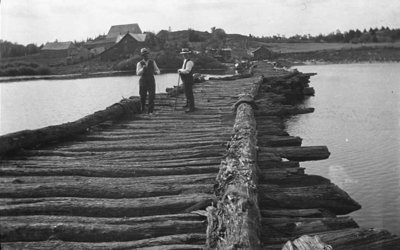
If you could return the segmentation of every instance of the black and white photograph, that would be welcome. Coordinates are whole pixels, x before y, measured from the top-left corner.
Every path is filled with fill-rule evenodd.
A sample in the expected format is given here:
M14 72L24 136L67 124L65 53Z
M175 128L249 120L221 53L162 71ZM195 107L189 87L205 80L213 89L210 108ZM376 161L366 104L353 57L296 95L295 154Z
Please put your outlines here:
M117 249L169 250L176 249L326 250L400 250L400 1L394 0L111 0L0 0L0 249L52 250Z

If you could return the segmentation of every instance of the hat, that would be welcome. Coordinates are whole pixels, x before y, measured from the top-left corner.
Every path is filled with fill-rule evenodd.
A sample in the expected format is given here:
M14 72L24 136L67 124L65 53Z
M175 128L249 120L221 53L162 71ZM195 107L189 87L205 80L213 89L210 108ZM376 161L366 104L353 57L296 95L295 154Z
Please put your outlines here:
M140 51L141 55L149 54L149 50L146 48L142 48Z
M182 48L181 52L179 53L182 54L190 54L193 52L191 51L187 48Z

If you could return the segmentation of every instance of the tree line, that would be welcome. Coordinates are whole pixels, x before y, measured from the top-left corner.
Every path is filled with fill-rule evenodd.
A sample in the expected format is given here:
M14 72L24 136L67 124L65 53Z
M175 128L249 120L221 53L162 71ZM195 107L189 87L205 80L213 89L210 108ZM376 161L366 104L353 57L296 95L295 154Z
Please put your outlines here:
M309 34L305 35L296 35L288 37L279 34L271 36L256 37L249 34L249 37L256 41L265 42L325 42L332 43L330 42L345 43L369 43L390 42L394 42L400 40L400 29L391 29L388 27L382 27L380 28L370 28L369 30L365 29L361 31L359 29L342 32L339 29L326 35L321 34L314 36Z
M20 44L14 43L8 41L0 40L0 57L16 57L29 55L33 54L38 53L43 46L44 45L38 46L37 45L32 43L25 46Z

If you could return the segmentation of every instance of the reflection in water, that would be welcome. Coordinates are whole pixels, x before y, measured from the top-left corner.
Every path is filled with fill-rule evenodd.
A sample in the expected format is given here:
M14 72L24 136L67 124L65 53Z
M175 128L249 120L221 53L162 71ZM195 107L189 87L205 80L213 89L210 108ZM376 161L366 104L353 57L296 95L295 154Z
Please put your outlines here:
M351 214L361 227L370 227L385 228L396 234L400 235L400 126L399 122L400 112L400 64L364 64L305 66L297 67L301 72L315 72L319 74L311 78L311 85L316 89L316 95L305 101L302 105L316 108L314 113L295 116L286 122L289 134L303 137L303 145L327 145L331 154L329 160L301 163L308 173L325 176L346 191L354 199L362 205L362 209Z
M66 80L41 80L7 83L0 83L0 101L1 107L0 134L4 134L27 129L32 129L74 121L99 110L101 110L115 103L120 101L123 97L138 96L139 89L138 84L139 78L136 76L120 76L118 77L112 77ZM156 76L156 93L164 93L166 88L177 84L178 79L177 74L164 74Z

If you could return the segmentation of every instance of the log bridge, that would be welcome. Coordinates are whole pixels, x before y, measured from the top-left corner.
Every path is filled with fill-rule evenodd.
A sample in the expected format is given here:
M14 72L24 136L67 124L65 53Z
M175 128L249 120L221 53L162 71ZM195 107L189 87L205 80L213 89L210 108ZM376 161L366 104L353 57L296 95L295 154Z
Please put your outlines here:
M194 88L197 110L186 115L180 107L185 103L180 88L169 89L167 93L157 95L155 116L139 114L139 100L135 98L126 99L103 110L74 122L33 130L22 131L0 137L0 207L1 249L336 249L399 249L400 238L385 230L360 228L348 214L361 207L345 192L325 178L305 173L299 162L326 159L330 154L326 146L301 147L302 139L285 132L284 117L312 112L312 108L300 109L287 104L290 96L314 93L308 85L311 74L274 70L272 65L260 61L248 75L218 78L197 84ZM174 109L176 95L178 99L178 109Z

